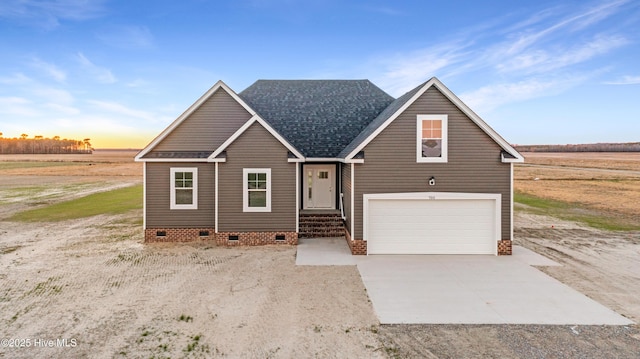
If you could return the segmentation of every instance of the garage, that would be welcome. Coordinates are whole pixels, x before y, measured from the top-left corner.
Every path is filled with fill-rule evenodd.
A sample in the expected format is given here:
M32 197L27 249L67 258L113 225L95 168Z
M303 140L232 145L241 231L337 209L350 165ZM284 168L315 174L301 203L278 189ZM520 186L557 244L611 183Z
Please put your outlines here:
M427 192L420 193L364 194L363 234L367 242L367 254L497 254L497 242L500 238L500 194Z

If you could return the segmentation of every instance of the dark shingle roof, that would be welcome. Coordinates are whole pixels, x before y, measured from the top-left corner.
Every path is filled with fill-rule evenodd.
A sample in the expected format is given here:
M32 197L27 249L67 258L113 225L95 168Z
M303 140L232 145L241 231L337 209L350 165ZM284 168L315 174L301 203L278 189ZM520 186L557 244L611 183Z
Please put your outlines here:
M155 151L145 155L144 158L170 159L206 159L212 153L210 152L183 151Z
M359 133L359 135L352 140L340 153L337 157L343 158L353 151L377 129L397 111L409 101L421 88L425 86L426 81L415 88L406 93L394 101L387 107Z
M349 144L395 99L367 80L258 80L238 95L279 133L306 157L327 158L335 158Z

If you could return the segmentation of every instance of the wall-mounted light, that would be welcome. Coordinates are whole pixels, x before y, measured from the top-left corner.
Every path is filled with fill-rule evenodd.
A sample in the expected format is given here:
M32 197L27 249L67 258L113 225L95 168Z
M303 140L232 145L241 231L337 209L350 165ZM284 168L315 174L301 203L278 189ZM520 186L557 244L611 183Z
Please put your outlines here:
M429 178L428 183L430 186L434 186L436 183L435 176L434 178L433 176Z

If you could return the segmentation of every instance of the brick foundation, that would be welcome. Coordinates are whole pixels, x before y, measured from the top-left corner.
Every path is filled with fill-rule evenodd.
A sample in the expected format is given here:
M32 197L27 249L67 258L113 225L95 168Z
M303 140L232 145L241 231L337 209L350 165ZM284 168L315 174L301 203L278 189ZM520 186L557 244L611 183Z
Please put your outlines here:
M151 228L149 229L145 229L145 242L149 243L154 242L187 242L201 240L210 240L214 239L215 231L213 228Z
M345 236L345 238L349 247L351 251L352 255L366 255L367 253L367 242L363 240L354 240L352 239L350 234L347 229L344 230Z
M274 244L280 244L297 245L298 241L298 232L221 232L215 234L215 240L218 245L229 246L250 246ZM275 236L284 236L284 240L277 240ZM229 240L230 236L237 236L237 240Z
M512 255L512 241L510 240L502 240L498 241L498 255Z

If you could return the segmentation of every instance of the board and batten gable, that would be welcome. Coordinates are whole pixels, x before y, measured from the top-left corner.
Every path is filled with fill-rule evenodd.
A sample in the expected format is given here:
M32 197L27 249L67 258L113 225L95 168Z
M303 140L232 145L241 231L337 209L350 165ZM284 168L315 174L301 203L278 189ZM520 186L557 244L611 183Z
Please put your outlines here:
M354 232L352 236L356 239L363 239L363 194L417 192L447 192L498 193L502 195L501 232L501 239L511 239L511 193L511 163L501 163L502 148L488 135L433 85L364 147L365 161L361 164L351 164L355 169ZM417 163L416 158L416 128L418 115L444 115L448 115L448 161L444 163ZM436 186L428 186L429 177L436 177Z
M155 146L151 152L174 151L185 151L212 152L216 149L253 116L230 95L224 89L220 88L214 93L160 142Z
M150 162L146 165L146 228L214 228L214 211L215 191L214 187L215 173L215 165L211 163L194 163L184 162L176 163ZM171 167L190 168L198 168L198 209L170 209L170 186L171 178L170 171Z
M218 182L219 186L218 199L218 232L241 232L296 231L296 167L297 163L288 162L288 149L268 132L261 124L255 122L233 142L226 149L226 161L218 164ZM244 168L271 168L271 212L243 212L243 172Z

